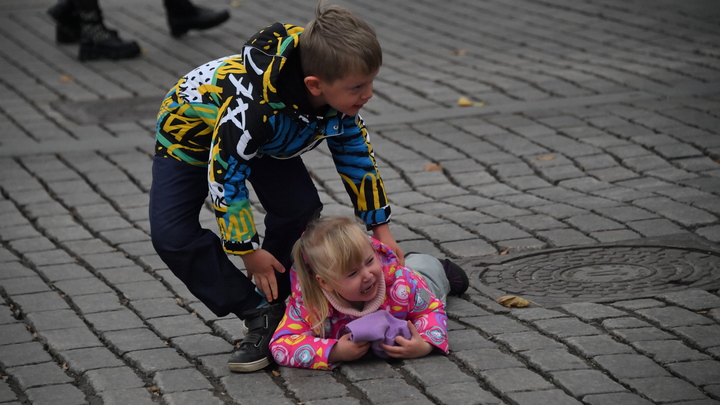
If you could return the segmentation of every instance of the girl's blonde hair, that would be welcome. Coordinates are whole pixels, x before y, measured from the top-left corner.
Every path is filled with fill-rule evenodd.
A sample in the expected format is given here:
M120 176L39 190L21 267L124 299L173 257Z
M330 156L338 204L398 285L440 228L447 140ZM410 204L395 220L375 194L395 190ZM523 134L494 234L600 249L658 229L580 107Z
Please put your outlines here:
M321 288L315 276L319 276L327 282L336 283L351 268L364 260L364 253L368 245L372 248L372 243L369 237L361 227L357 219L344 216L327 216L318 219L310 223L304 233L293 247L293 259L302 294L302 299L310 315L309 321L315 333L320 337L325 337L324 322L328 316L330 305Z
M374 30L370 25L346 9L338 6L331 6L325 7L325 0L320 0L317 5L314 18L306 27L300 38L301 60L304 76L316 76L330 84L336 80L341 79L349 74L358 74L369 75L379 70L382 63L382 51Z

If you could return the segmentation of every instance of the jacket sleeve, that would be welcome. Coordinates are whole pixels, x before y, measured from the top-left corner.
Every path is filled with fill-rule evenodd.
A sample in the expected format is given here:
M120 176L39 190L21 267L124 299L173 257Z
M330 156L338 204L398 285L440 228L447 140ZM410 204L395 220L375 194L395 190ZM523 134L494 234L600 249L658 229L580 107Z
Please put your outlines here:
M253 212L249 200L249 193L246 182L250 174L249 160L254 157L268 130L266 125L258 124L251 121L255 115L249 112L254 106L239 97L229 97L222 107L214 131L208 170L208 177L210 194L225 251L231 254L243 254L251 252L259 248L259 239L255 225Z
M449 351L449 345L447 333L447 316L442 302L431 293L427 285L421 276L406 267L403 272L407 275L406 277L410 291L408 303L409 303L409 311L406 319L411 320L423 339L437 348L446 355Z
M355 214L369 226L379 225L389 221L391 211L387 198L384 185L377 166L367 130L360 116L344 116L342 121L343 129L342 135L328 138L327 142L337 170L355 209Z
M292 294L288 301L284 316L277 328L269 344L272 356L279 365L289 367L332 370L341 363L329 363L329 354L338 339L324 339L315 335L309 322L308 311L305 309L295 276L293 268L291 270Z

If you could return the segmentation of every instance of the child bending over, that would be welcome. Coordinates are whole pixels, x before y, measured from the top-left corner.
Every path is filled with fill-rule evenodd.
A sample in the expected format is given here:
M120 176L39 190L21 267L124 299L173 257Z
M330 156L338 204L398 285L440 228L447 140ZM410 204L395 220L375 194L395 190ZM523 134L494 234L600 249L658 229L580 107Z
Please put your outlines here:
M271 340L270 347L273 357L278 364L285 366L318 369L333 369L341 362L358 360L373 346L390 358L418 358L429 354L434 350L448 354L447 319L443 303L439 298L451 294L462 294L468 287L468 278L461 268L446 259L442 262L427 255L407 254L405 263L413 269L400 265L395 254L383 243L368 236L353 217L327 216L312 222L293 248L294 268L290 273L292 290L284 316ZM386 311L391 324L400 320L407 320L404 333L376 345L372 342L353 339L354 334L361 335L363 331L349 328L350 324L359 322L364 317L373 315L379 311ZM375 322L358 325L358 328L377 327L376 321L384 322L380 316Z

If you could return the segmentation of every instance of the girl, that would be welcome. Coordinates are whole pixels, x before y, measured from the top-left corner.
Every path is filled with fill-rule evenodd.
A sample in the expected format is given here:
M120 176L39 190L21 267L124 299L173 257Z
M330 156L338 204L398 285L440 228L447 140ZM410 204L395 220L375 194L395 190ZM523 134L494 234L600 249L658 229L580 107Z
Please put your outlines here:
M318 369L334 369L340 362L360 359L371 347L371 341L353 341L348 324L377 311L388 311L390 321L407 320L405 336L393 337L395 345L382 343L376 344L387 356L395 358L415 358L424 356L435 350L448 354L447 321L443 302L436 297L462 293L468 288L468 279L461 268L447 260L443 263L426 255L408 254L405 261L410 267L417 256L415 271L399 265L395 254L384 244L368 236L354 218L331 216L313 221L293 247L294 269L291 273L292 292L284 315L270 343L271 354L278 364L285 366Z

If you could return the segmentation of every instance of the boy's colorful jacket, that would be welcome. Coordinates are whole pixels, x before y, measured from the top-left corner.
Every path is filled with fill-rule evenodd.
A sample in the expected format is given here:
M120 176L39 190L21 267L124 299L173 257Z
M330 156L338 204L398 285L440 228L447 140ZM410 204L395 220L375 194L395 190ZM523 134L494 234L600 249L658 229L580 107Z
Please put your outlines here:
M210 193L226 252L237 254L248 253L258 248L258 240L246 182L251 171L250 163L253 158L291 158L314 148L325 139L337 169L359 217L369 226L389 222L390 209L365 125L359 116L346 116L330 107L316 112L310 104L304 86L298 46L304 28L276 23L254 35L244 46L242 54L225 57L204 64L183 77L165 98L158 116L156 136L156 156L175 158L190 164L208 168Z
M293 266L290 273L292 289L284 316L271 340L270 347L273 357L277 363L283 366L316 369L334 369L339 363L329 363L328 358L331 350L339 338L348 332L346 325L358 318L340 312L331 306L328 318L324 321L325 338L316 337L308 320L309 313L304 305L297 277ZM422 277L410 269L399 265L396 256L387 246L372 238L373 245L382 264L386 287L386 295L380 309L385 310L397 318L411 320L422 338L447 355L449 349L447 334L447 317L442 302L433 296Z

